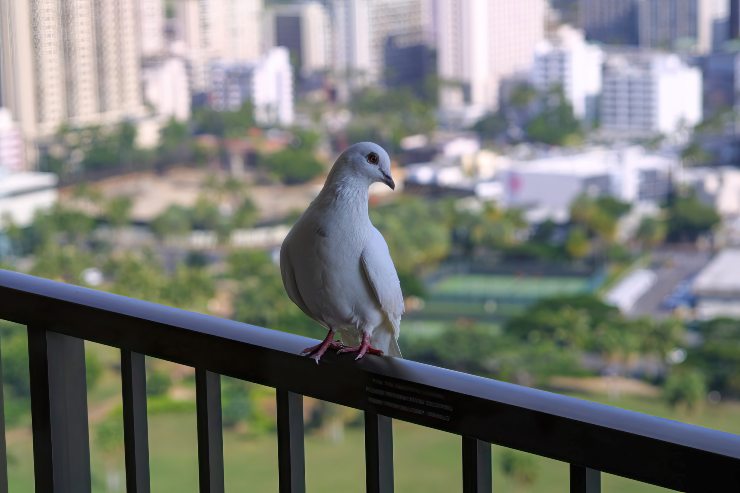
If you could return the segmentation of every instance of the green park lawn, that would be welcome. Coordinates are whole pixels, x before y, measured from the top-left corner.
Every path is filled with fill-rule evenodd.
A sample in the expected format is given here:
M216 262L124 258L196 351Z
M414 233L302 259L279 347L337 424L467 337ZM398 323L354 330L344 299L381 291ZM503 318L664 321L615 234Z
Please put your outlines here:
M432 295L444 296L449 295L464 295L480 297L501 297L538 298L579 293L588 290L588 278L565 277L515 276L493 275L472 275L456 275L445 278L432 288Z
M446 493L461 490L460 440L456 436L400 422L394 422L394 447L396 490L405 493ZM152 491L159 493L197 493L197 456L194 412L185 412L154 414L149 418ZM361 426L347 427L342 438L329 438L326 433L314 432L306 436L306 475L309 492L364 492L363 436ZM253 436L226 430L224 437L224 453L227 492L262 492L277 491L277 452L274 432ZM659 401L642 398L624 398L610 403L623 407L675 418L740 434L740 404L727 404L706 408L694 415L678 415ZM504 492L521 492L544 493L567 490L568 464L536 457L534 482L528 485L515 482L501 472L500 461L502 448L494 447L494 484ZM9 431L10 473L10 492L32 492L32 469L30 431L24 428ZM118 447L103 454L93 442L94 492L124 491L122 450ZM631 493L666 491L662 489L607 475L604 479L604 491ZM119 487L110 488L105 482L105 471L116 471Z

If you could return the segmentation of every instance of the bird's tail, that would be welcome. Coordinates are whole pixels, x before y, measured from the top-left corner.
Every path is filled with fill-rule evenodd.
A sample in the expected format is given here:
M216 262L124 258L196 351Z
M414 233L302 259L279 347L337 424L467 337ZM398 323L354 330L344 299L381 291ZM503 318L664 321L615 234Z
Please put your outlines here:
M393 332L387 329L383 326L379 326L373 333L371 337L371 342L372 346L383 351L385 355L401 358L402 356L400 348Z

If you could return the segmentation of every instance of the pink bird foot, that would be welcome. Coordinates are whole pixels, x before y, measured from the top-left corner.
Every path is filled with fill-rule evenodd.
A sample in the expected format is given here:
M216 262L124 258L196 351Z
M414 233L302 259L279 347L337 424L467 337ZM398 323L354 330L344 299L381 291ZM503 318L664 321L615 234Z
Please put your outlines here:
M329 348L336 350L340 350L346 347L345 345L340 342L333 339L334 335L333 331L329 331L326 337L320 344L304 349L301 354L310 356L318 364L321 358Z
M357 346L345 346L337 351L338 354L349 353L357 353L355 360L358 360L364 357L365 354L383 355L383 351L378 349L371 346L367 334L363 334L363 336L361 344Z

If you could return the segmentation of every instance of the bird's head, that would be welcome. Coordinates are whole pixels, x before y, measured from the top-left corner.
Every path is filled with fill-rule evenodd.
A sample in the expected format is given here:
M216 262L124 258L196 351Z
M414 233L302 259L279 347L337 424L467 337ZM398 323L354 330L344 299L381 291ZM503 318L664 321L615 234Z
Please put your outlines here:
M335 163L332 170L332 174L340 174L343 176L351 176L360 179L366 180L368 186L375 182L382 182L389 186L391 189L395 189L395 184L391 176L390 167L390 160L389 156L385 150L377 144L370 142L360 142L349 147L341 154Z

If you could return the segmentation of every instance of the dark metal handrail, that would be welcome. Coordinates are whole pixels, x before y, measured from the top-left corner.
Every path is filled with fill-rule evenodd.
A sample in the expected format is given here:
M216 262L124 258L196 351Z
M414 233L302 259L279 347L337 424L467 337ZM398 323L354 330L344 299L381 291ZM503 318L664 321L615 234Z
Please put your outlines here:
M143 354L195 367L196 373L201 491L223 491L223 460L221 447L219 375L226 375L277 388L280 491L304 491L302 399L305 395L366 411L366 451L368 491L392 491L393 483L391 417L463 436L463 491L491 491L490 442L571 463L571 491L599 492L599 471L683 491L731 491L740 485L740 436L547 392L399 359L369 356L356 363L351 356L326 355L319 365L297 353L316 341L299 336L8 271L0 270L0 318L28 325L37 491L90 491L68 486L69 476L89 482L89 459L61 457L60 443L88 432L84 385L84 353L82 339L121 348L128 491L148 491L148 466Z

